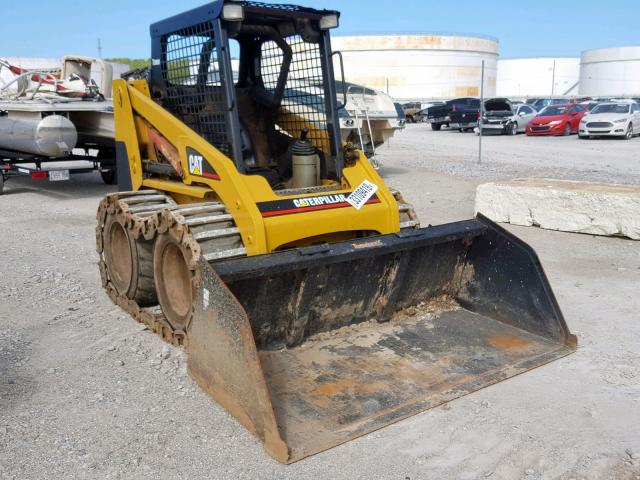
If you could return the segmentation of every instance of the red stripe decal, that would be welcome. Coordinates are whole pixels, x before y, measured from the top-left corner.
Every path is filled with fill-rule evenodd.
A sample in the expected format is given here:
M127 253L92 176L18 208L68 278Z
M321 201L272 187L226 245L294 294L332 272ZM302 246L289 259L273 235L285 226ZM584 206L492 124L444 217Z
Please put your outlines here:
M218 180L220 180L220 176L219 175L206 172L204 172L203 171L202 176L213 179Z
M269 217L297 213L312 211L329 209L340 208L351 206L348 202L341 202L341 203L313 206L290 209L284 210L280 210L267 212L263 212L260 214L264 217ZM366 204L374 204L381 203L381 200L377 197L366 202Z

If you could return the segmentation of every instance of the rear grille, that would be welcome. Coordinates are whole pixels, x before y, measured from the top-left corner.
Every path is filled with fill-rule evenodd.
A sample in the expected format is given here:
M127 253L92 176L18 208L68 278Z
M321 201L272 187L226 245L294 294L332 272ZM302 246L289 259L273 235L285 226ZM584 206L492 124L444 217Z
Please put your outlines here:
M532 131L537 132L548 131L550 127L547 125L543 126L532 126L531 129Z
M586 124L588 128L612 128L613 126L614 125L610 122L590 122Z

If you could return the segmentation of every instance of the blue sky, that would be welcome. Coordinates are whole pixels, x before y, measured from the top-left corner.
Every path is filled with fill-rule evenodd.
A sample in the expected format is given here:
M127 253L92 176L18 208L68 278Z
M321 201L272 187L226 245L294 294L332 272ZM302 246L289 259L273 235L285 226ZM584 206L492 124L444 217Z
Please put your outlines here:
M342 11L341 26L337 34L398 32L443 32L484 34L500 39L500 56L504 58L534 56L578 56L583 49L640 44L640 0L566 0L562 1L540 0L516 0L508 2L503 0L398 0L394 1L364 0L306 0L298 3L313 7L338 9ZM0 32L0 56L35 56L54 57L69 54L97 55L97 38L101 39L104 57L147 58L150 51L148 28L150 23L207 2L200 0L116 0L83 3L76 0L45 0L26 1L4 0L2 8L3 18L12 20L3 22Z

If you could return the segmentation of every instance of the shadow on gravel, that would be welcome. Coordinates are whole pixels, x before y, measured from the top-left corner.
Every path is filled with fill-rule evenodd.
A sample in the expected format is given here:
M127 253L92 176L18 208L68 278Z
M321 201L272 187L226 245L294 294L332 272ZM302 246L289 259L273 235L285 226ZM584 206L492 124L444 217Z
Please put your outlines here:
M391 167L383 166L382 166L378 172L379 173L381 177L386 177L396 175L406 174L410 170L406 168Z

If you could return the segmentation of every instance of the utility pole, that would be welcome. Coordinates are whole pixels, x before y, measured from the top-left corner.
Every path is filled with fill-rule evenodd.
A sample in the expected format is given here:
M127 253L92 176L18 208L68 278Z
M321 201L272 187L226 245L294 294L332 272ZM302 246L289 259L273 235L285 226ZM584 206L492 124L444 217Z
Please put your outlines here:
M478 122L479 145L478 156L478 162L480 165L482 158L482 120L484 113L484 78L485 62L486 61L482 60L481 69L480 95L480 106Z
M101 59L102 57L102 50L101 39L98 37L97 41L98 57L99 58Z
M551 92L551 96L555 95L554 94L555 80L556 60L554 58L553 62L552 71L552 79Z

